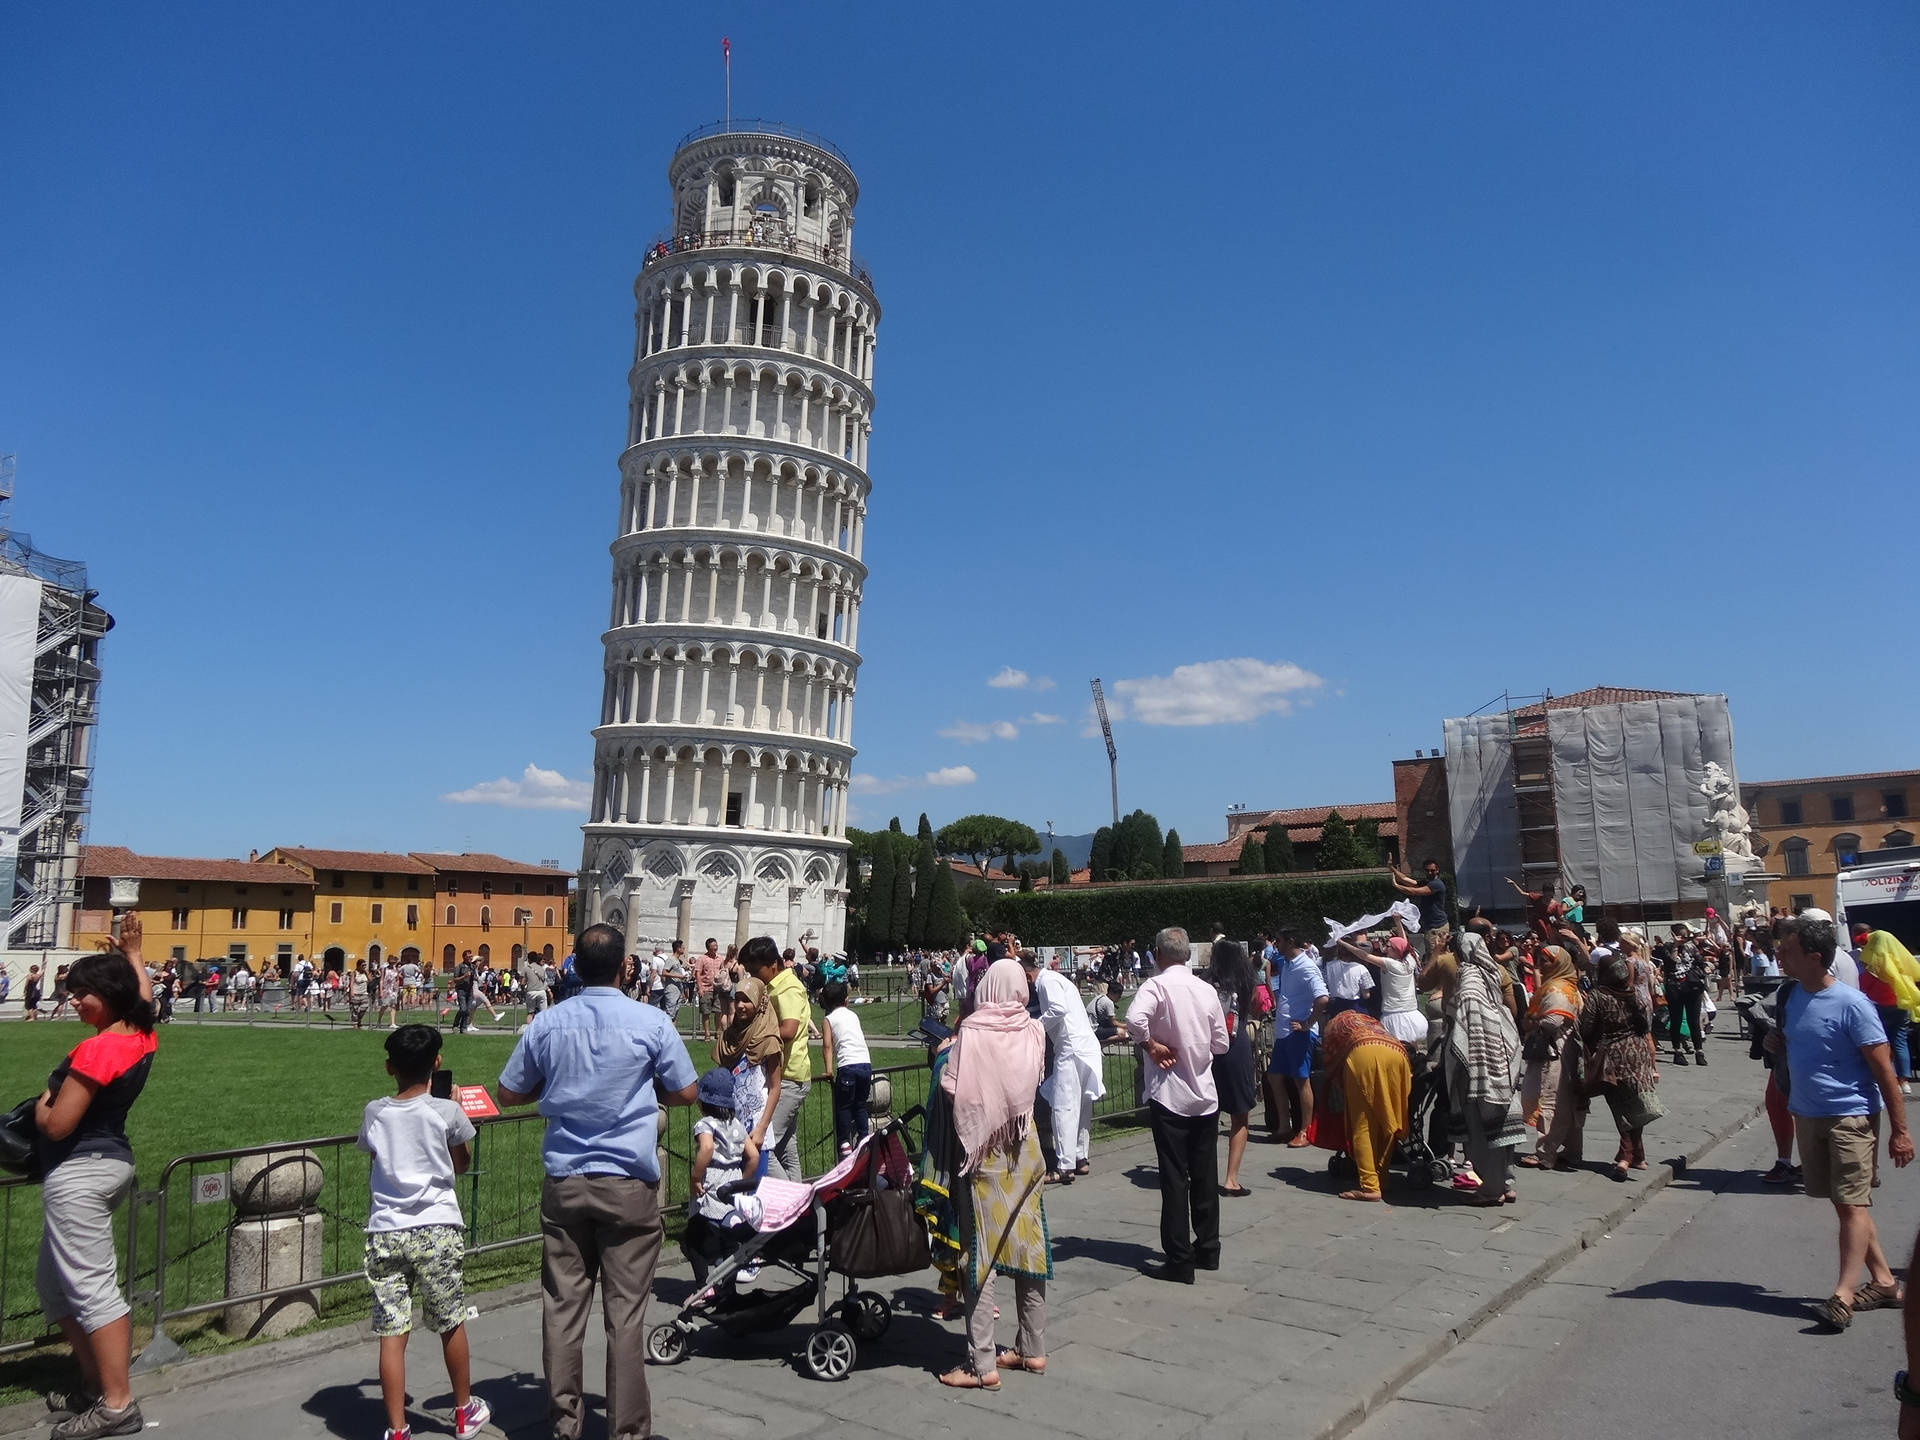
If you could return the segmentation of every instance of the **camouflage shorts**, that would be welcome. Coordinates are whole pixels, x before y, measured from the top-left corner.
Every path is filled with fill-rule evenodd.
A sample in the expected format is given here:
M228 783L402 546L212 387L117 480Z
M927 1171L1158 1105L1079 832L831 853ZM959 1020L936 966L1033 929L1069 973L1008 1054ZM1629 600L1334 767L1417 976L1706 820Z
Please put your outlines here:
M365 1272L372 1291L372 1332L377 1338L408 1334L416 1285L427 1329L442 1335L459 1326L465 1319L463 1268L465 1237L461 1226L431 1225L411 1229L373 1232L366 1237Z

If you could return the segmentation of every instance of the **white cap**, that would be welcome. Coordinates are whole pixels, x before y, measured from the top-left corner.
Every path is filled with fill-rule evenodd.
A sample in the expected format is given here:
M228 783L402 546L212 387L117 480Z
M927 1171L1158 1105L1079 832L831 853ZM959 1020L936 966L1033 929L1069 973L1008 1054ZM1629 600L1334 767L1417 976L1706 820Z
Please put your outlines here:
M1801 918L1829 923L1834 923L1833 916L1823 908L1809 907L1801 910L1796 918Z

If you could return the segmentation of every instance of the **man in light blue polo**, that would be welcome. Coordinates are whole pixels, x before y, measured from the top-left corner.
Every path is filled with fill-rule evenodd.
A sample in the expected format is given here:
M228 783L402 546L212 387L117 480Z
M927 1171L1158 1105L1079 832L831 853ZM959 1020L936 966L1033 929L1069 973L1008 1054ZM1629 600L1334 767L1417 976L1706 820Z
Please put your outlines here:
M629 999L616 988L626 939L609 925L594 925L578 936L573 963L584 988L571 1001L535 1016L524 1029L498 1083L503 1107L538 1101L546 1126L542 1155L546 1174L541 1199L544 1368L550 1394L549 1418L555 1440L578 1440L584 1419L582 1342L598 1276L607 1338L606 1403L611 1440L645 1440L652 1432L644 1353L644 1313L663 1237L656 1152L660 1106L693 1104L699 1078L683 1043L664 1012Z

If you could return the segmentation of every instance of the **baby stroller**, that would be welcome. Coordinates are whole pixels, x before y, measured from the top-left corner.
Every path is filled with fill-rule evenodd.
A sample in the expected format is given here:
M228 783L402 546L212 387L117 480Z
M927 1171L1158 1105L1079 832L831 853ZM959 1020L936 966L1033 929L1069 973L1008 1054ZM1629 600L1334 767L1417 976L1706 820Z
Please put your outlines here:
M1409 1101L1408 1134L1396 1147L1394 1162L1404 1168L1406 1181L1410 1189L1422 1190L1451 1181L1454 1171L1444 1155L1447 1148L1447 1118L1440 1108L1442 1093L1440 1074L1445 1041L1444 1036L1431 1042L1424 1055L1412 1054L1412 1083ZM1351 1157L1342 1146L1328 1159L1328 1172L1340 1180L1351 1180L1357 1173Z
M805 1371L818 1380L845 1380L858 1362L859 1342L877 1340L890 1326L893 1310L885 1296L859 1289L858 1279L917 1272L931 1263L927 1233L912 1205L912 1179L904 1122L921 1113L917 1108L898 1120L885 1120L830 1172L806 1183L767 1178L758 1182L752 1236L731 1256L719 1261L672 1319L650 1329L645 1345L649 1361L671 1365L685 1358L694 1328L705 1320L730 1337L766 1333L788 1327L809 1306L816 1307L816 1322L801 1354ZM756 1261L772 1287L743 1290L735 1283L741 1269ZM846 1278L842 1299L829 1304L829 1273ZM754 1184L747 1179L721 1187L716 1196L728 1200Z

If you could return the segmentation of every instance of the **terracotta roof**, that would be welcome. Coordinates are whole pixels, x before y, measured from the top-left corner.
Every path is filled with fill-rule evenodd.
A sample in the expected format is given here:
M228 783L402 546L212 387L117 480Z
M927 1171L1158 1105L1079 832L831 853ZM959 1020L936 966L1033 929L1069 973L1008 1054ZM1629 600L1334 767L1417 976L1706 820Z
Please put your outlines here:
M1763 788L1790 787L1810 787L1890 780L1920 780L1920 770L1885 772L1868 772L1856 774L1747 782L1742 782L1741 789L1745 791Z
M423 862L438 872L523 875L550 878L572 878L574 872L530 864L483 852L454 854L430 852L410 852L411 858Z
M955 876L961 878L982 878L983 873L981 868L971 863L949 858L948 863ZM1001 881L1017 881L1019 876L996 868L989 868L984 877L988 882Z
M281 865L227 859L145 856L120 846L89 845L81 847L80 874L84 877L136 876L142 879L295 885L312 885L312 879Z
M1249 834L1260 837L1263 841L1268 827L1262 824L1231 840L1209 844L1183 845L1183 861L1194 862L1238 861ZM1289 839L1295 843L1308 844L1318 843L1323 833L1323 826L1292 823L1286 826ZM1390 814L1376 826L1376 834L1383 838L1398 838L1397 820ZM1340 810L1343 818L1370 819L1375 818L1365 814L1350 815L1346 807L1329 807ZM1355 807L1355 810L1365 810L1383 808L1376 806ZM1391 813L1393 806L1384 807Z
M1318 826L1324 823L1330 812L1337 810L1349 822L1361 819L1392 821L1398 817L1394 802L1369 802L1360 804L1305 807L1251 813L1248 817L1253 821L1250 828L1262 830L1275 823L1283 824L1290 832L1296 827L1305 825Z
M434 874L431 866L407 855L384 852L364 852L279 846L268 853L314 870L345 871L394 874Z
M1691 692L1680 692L1600 686L1559 696L1551 696L1540 702L1517 709L1513 713L1520 716L1539 716L1550 710L1591 707L1670 698L1686 698Z

